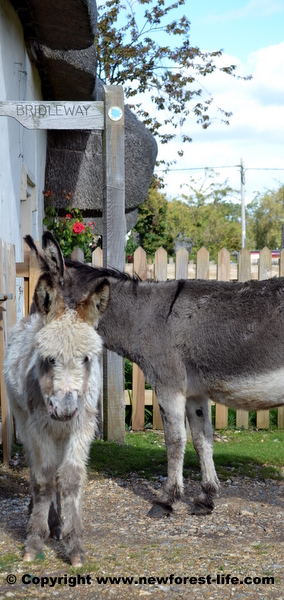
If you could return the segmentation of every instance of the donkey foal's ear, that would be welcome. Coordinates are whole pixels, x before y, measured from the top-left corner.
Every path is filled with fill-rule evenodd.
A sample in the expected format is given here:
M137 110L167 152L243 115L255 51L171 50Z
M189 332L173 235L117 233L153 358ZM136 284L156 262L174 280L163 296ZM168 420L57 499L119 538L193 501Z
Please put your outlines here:
M87 323L92 326L96 324L100 317L106 309L108 305L110 297L110 285L107 279L103 279L96 286L88 295L81 299L77 305L77 311L80 317Z
M37 310L43 317L47 323L58 317L64 311L65 307L64 302L61 295L53 284L52 279L49 273L46 273L41 276L38 281L36 287L34 295L34 301L36 305Z
M48 266L52 274L59 283L63 283L64 277L64 259L59 245L52 234L48 231L43 233L42 242L45 258L48 264Z

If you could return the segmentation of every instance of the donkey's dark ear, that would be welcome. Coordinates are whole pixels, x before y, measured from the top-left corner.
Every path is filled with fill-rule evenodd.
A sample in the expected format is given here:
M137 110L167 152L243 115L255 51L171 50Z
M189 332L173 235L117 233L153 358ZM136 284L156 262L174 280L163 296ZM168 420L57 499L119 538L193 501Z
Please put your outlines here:
M63 299L59 290L57 286L55 286L52 277L49 273L44 273L39 279L36 286L33 300L36 307L36 311L40 313L44 319L47 324L56 318L57 318L63 313L65 309L65 305Z
M96 325L100 317L106 309L109 303L110 295L110 285L108 279L103 279L86 295L81 299L77 305L76 309L80 317L87 323L92 326Z
M29 247L33 253L38 262L41 269L45 271L49 271L49 266L42 250L37 246L36 245L33 239L30 235L25 235L24 240Z
M53 275L58 282L62 284L64 279L64 261L62 253L59 245L52 234L48 231L43 233L42 242L45 258L48 264L50 270Z

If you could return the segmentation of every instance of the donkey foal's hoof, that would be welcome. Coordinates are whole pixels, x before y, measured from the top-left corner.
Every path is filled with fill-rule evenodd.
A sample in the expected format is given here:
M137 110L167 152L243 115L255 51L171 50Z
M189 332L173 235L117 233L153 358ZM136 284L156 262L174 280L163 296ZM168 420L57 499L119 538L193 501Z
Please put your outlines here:
M79 567L83 566L84 562L84 560L83 556L77 555L70 558L71 565L74 567Z
M155 502L152 507L148 512L147 515L151 517L152 518L161 518L166 516L168 517L172 514L173 510L171 505L161 502Z
M36 557L35 553L32 553L28 551L26 552L25 553L23 557L23 561L30 562L34 561Z

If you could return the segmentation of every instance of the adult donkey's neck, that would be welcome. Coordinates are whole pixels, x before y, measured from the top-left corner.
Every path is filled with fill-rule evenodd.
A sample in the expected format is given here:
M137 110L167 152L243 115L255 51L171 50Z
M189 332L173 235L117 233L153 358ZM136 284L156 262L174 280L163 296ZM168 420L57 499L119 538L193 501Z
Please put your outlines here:
M143 282L130 278L126 275L109 269L100 269L66 260L67 270L64 289L64 294L68 294L70 303L76 305L77 297L81 296L82 291L89 292L97 280L106 277L110 284L110 302L98 325L98 332L101 336L107 348L137 363L144 372L145 376L149 383L157 380L157 357L165 352L169 353L169 327L168 316L175 299L180 290L179 282L155 283Z

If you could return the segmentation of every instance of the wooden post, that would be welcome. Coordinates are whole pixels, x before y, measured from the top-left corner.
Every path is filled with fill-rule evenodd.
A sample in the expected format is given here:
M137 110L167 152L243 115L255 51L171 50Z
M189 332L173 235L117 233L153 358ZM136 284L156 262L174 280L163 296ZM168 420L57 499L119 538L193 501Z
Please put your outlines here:
M124 267L125 239L126 230L125 221L125 177L124 154L124 103L122 86L104 86L104 120L103 143L103 267L114 267L123 271ZM125 442L125 411L124 388L124 359L111 351L104 351L104 372L103 376L104 388L104 438L110 441Z
M230 254L226 248L222 248L218 255L217 277L218 281L230 281ZM227 406L216 403L215 422L215 429L223 429L228 427L228 408Z
M271 251L266 247L260 252L259 261L259 280L264 280L272 277L272 260ZM258 429L269 429L269 410L261 410L257 412L257 420L256 425Z
M155 281L167 281L167 252L161 247L155 252L155 262L154 260L155 268ZM163 430L163 425L162 421L159 407L155 392L153 390L153 429L159 429ZM165 348L161 348L161 352L165 352L166 350Z
M239 253L238 277L239 282L244 282L250 279L250 252L245 246ZM236 423L237 427L243 427L244 429L248 429L249 416L249 412L242 409L236 410Z
M5 306L0 305L0 391L1 405L2 427L3 449L3 462L8 466L10 457L12 440L12 416L8 398L6 392L4 380L3 366L5 355L5 350L11 327L16 323L16 277L15 254L15 247L12 245L0 240L0 292L7 295L12 293L12 298L4 302Z
M132 386L133 415L132 418L132 429L135 431L144 430L145 416L145 378L142 371L137 364L133 363ZM147 272L146 252L140 247L134 252L134 272L144 281L146 280Z

